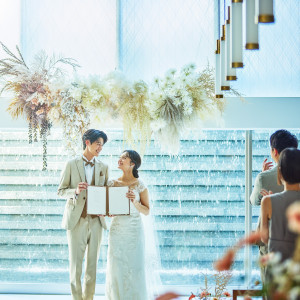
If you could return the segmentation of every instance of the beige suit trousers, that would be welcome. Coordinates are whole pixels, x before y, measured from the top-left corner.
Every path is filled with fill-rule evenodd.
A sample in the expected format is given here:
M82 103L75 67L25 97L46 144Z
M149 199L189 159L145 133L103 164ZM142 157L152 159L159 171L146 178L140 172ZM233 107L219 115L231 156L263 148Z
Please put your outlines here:
M97 264L99 256L99 253L102 236L102 227L99 218L93 218L89 215L85 218L80 218L75 227L71 230L67 230L67 234L69 250L69 258L70 278L72 298L74 300L92 300L95 292L96 278ZM84 275L83 290L81 285L82 265L85 253L86 251L85 266L85 273Z

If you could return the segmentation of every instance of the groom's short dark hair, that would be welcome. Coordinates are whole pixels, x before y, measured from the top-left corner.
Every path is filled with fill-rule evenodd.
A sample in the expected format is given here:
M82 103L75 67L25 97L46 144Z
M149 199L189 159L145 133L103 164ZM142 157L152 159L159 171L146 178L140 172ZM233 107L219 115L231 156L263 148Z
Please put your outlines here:
M85 150L86 146L86 141L89 140L91 144L98 140L100 138L102 138L104 142L104 144L106 143L108 139L106 134L102 131L101 131L94 129L89 129L83 134L82 138L83 146L83 150Z

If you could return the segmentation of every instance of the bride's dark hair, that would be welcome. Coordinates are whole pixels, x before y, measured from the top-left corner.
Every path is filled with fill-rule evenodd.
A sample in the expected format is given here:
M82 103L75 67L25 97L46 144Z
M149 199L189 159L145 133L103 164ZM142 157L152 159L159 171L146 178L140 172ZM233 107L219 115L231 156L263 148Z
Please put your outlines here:
M132 162L134 163L133 174L134 177L137 178L139 177L138 172L138 168L140 167L141 163L141 158L139 154L136 151L132 150L124 150L123 153L127 153Z

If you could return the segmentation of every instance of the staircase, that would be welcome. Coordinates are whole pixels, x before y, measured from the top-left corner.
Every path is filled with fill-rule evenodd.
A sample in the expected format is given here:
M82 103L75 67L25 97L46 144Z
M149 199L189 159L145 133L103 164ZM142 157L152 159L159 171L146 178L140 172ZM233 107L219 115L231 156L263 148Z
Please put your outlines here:
M164 284L197 284L203 281L203 273L211 271L213 261L222 255L227 247L231 246L240 237L244 235L245 206L244 202L245 154L245 131L208 130L201 132L192 131L181 142L181 151L178 157L171 157L162 154L158 146L152 142L144 157L140 174L144 181L148 185L151 197L152 213L155 217L155 228L157 232L162 262L161 276ZM65 201L57 196L60 173L68 157L63 145L61 131L54 129L48 139L48 171L42 171L42 147L41 142L29 145L26 130L15 130L1 129L0 134L0 282L16 282L41 283L45 282L68 283L68 251L66 233L61 227L61 222ZM122 139L124 134L119 130L108 130L109 140L100 155L100 159L109 164L112 178L119 176L121 172L116 168L118 157L124 147ZM254 134L253 147L253 181L257 174L263 160L269 153L268 132ZM102 242L100 259L98 265L97 283L104 284L107 246L107 231ZM244 258L241 251L235 264L234 282L238 283L243 279L238 275L243 274ZM259 209L253 209L253 228L255 228ZM254 257L253 267L257 268Z

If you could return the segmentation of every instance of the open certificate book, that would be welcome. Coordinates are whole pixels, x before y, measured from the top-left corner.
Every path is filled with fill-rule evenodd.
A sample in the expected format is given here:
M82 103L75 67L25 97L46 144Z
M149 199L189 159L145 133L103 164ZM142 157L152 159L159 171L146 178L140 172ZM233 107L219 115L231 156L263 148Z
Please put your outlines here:
M128 191L128 187L114 187L100 186L102 187L96 186L89 186L87 190L87 214L98 215L130 215L130 200L125 196Z

